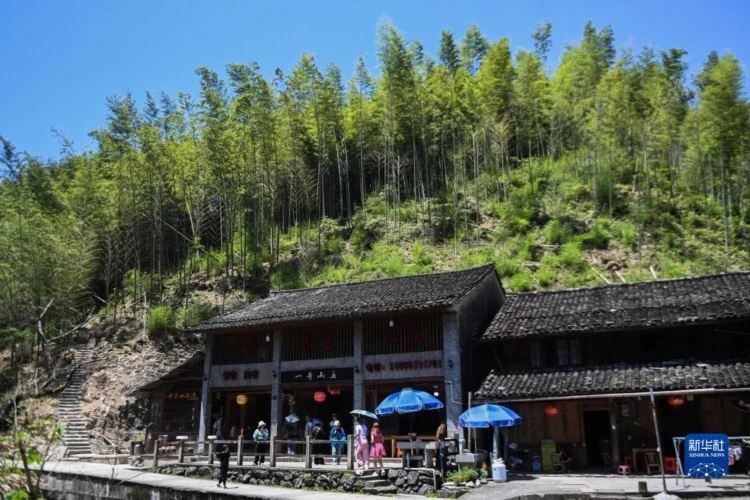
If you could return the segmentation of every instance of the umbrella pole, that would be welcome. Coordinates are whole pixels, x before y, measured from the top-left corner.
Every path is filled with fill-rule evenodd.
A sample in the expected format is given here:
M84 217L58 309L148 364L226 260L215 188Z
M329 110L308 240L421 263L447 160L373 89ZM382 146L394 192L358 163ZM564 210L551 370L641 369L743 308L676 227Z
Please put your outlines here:
M472 428L468 429L467 444L468 452L471 453L472 436L472 432ZM468 395L468 408L471 409L472 405L472 400L471 398L472 394L469 390Z

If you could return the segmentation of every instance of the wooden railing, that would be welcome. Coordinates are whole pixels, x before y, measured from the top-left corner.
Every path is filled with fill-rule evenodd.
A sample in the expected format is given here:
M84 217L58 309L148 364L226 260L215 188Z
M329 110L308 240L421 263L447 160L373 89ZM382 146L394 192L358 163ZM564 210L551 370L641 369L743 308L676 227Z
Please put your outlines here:
M152 456L152 466L157 467L160 459L171 458L176 458L178 463L183 463L189 455L197 456L201 450L207 450L208 464L213 464L215 460L214 453L220 445L227 445L231 454L235 459L236 465L243 465L245 457L269 456L269 466L276 467L278 456L295 457L299 456L304 459L304 468L313 468L314 464L313 457L336 457L345 458L348 471L354 469L354 456L353 435L348 435L346 441L313 440L308 437L304 440L283 440L273 437L268 441L260 441L246 440L242 435L235 440L218 440L214 437L210 437L205 441L191 441L185 436L177 436L177 441L167 442L155 441ZM342 451L338 456L327 453L314 453L315 446L326 445L330 446L335 444L342 446ZM292 444L296 447L301 447L305 450L303 454L278 453L278 446Z

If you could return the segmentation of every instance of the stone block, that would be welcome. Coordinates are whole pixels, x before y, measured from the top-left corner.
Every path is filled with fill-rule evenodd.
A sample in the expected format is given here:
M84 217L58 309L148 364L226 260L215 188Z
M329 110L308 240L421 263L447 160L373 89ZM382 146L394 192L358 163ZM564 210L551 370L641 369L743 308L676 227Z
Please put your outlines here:
M433 492L433 487L429 485L425 484L424 484L419 488L418 493L420 495L425 495L428 493Z

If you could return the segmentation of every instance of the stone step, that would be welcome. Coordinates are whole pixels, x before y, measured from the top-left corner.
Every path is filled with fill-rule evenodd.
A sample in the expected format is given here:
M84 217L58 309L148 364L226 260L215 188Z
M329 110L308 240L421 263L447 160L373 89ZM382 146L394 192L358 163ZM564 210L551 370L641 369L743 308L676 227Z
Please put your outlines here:
M366 481L366 488L374 488L379 487L388 486L391 484L389 481L381 479L376 479L378 480L370 480Z
M373 487L371 488L366 486L363 490L364 493L372 494L377 495L383 494L388 495L396 494L399 488L393 485L389 486L385 486Z

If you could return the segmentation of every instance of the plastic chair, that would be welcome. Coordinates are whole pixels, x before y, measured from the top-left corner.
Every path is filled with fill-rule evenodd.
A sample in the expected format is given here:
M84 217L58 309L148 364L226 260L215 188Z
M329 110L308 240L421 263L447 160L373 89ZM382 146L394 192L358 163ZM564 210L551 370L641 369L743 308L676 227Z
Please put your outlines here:
M677 474L677 461L676 457L667 456L669 457L664 457L664 469L665 473L670 474Z
M644 454L646 465L647 472L650 476L653 468L657 474L660 468L657 454L653 452L648 452Z
M625 455L623 459L623 463L631 468L633 467L632 457L628 455Z

